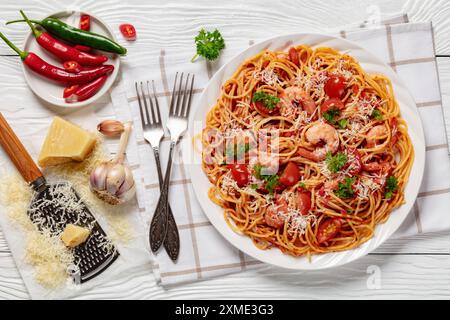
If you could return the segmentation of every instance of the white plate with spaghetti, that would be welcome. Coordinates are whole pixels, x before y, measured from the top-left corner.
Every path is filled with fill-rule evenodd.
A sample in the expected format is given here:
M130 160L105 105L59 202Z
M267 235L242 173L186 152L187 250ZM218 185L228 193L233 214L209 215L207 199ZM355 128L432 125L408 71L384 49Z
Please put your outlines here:
M238 249L260 261L285 268L301 270L315 270L339 266L364 256L378 247L394 233L406 218L416 199L423 176L425 160L425 141L421 121L413 99L406 87L389 66L358 45L347 40L320 34L295 34L273 38L254 45L234 57L215 74L206 87L190 120L190 135L195 137L193 159L189 168L195 194L204 212L220 234ZM279 157L274 162L261 156L260 146L247 133L249 128L278 134L277 151L272 150L272 141L264 144ZM219 135L204 135L204 150L199 135L206 126ZM219 141L227 143L220 149L210 147ZM275 162L276 170L260 171L270 167ZM210 116L206 121L207 114L212 109Z

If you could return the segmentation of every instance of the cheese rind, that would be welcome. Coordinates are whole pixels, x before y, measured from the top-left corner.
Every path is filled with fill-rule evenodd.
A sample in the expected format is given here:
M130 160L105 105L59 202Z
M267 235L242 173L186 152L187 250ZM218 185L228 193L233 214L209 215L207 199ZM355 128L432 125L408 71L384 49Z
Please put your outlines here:
M39 156L38 163L41 167L45 167L55 165L66 163L72 161L83 161L89 154L95 146L96 140L93 134L59 117L55 117L50 127Z
M61 239L66 246L72 248L77 246L85 242L89 236L90 234L90 230L82 227L71 224L67 224L62 234L61 235Z

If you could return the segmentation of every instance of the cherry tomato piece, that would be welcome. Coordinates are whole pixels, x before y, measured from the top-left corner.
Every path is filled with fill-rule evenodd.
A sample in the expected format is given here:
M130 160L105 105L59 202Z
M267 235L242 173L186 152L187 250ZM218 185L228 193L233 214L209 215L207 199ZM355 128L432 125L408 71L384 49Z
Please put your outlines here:
M342 222L340 219L336 218L331 218L327 220L323 222L322 222L318 229L317 238L318 243L321 244L328 241L333 238L338 234L342 227Z
M271 115L277 112L278 111L278 107L276 107L272 109L267 108L262 101L256 101L255 103L254 101L254 106L257 111L261 114L264 115Z
M283 185L288 186L292 186L296 184L300 179L300 172L298 166L293 162L289 162L285 168L279 179L279 180Z
M299 66L300 65L299 60L299 58L297 50L293 47L291 47L288 52L290 61L296 65L297 66Z
M300 191L298 192L297 193L297 205L298 209L302 215L307 215L312 206L311 201L311 196L310 192L304 191Z
M248 183L250 174L246 165L242 164L232 164L228 166L231 170L231 174L233 178L236 182L239 187L245 187Z
M342 110L345 106L343 102L338 98L331 98L324 101L321 106L321 113L324 113L330 110L337 109Z
M137 35L136 30L134 26L130 24L121 24L119 27L120 30L122 34L126 40L132 41L136 40Z
M343 95L346 85L346 81L344 77L341 76L331 75L325 84L324 89L326 94L331 98L339 98Z

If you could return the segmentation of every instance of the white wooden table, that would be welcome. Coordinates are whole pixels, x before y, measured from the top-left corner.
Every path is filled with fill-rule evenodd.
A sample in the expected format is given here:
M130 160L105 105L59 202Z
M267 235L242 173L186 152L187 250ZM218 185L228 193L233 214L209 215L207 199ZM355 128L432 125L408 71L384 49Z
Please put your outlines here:
M289 271L267 266L260 269L227 276L217 279L164 289L157 285L151 272L129 275L121 280L96 289L79 298L88 299L136 299L221 298L225 299L246 298L388 298L413 298L435 299L450 298L450 233L422 235L406 239L388 241L372 254L355 262L333 270L304 273ZM286 1L282 3L272 0L237 1L233 0L221 1L215 5L213 0L168 1L128 0L70 1L71 6L95 13L116 29L120 23L131 22L137 27L140 47L132 59L142 59L159 54L161 48L175 48L180 44L192 43L194 35L202 26L219 28L229 44L239 44L249 39L260 40L274 35L335 26L362 21L371 13L390 14L407 11L412 21L432 21L435 28L438 55L450 55L450 2L445 0L428 1L418 0L339 0ZM16 268L6 242L0 229L0 299L26 299L30 297ZM64 1L48 0L2 0L0 4L0 27L7 20L17 18L19 8L25 9L30 16L41 16L47 13L65 9ZM28 89L22 79L14 80L14 87L5 77L13 72L18 75L17 57L8 56L11 52L2 44L0 48L0 89L1 105L6 104L4 99L10 89L19 94ZM450 107L450 58L442 57L438 59L444 106ZM24 34L17 32L11 36L12 40L21 43Z

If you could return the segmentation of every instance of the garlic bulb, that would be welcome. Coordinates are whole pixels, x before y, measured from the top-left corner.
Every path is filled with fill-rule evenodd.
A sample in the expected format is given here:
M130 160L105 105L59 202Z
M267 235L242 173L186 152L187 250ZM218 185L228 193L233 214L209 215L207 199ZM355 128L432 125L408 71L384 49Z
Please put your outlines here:
M124 126L122 122L115 120L105 120L103 121L97 125L97 130L104 135L108 137L112 137L117 136L123 133L124 131Z
M90 186L91 190L97 197L110 204L114 205L121 204L130 200L135 196L135 182L130 168L123 163L124 159L124 153L128 140L131 129L131 123L124 124L124 130L121 136L118 153L114 159L100 163L91 173L90 178Z

